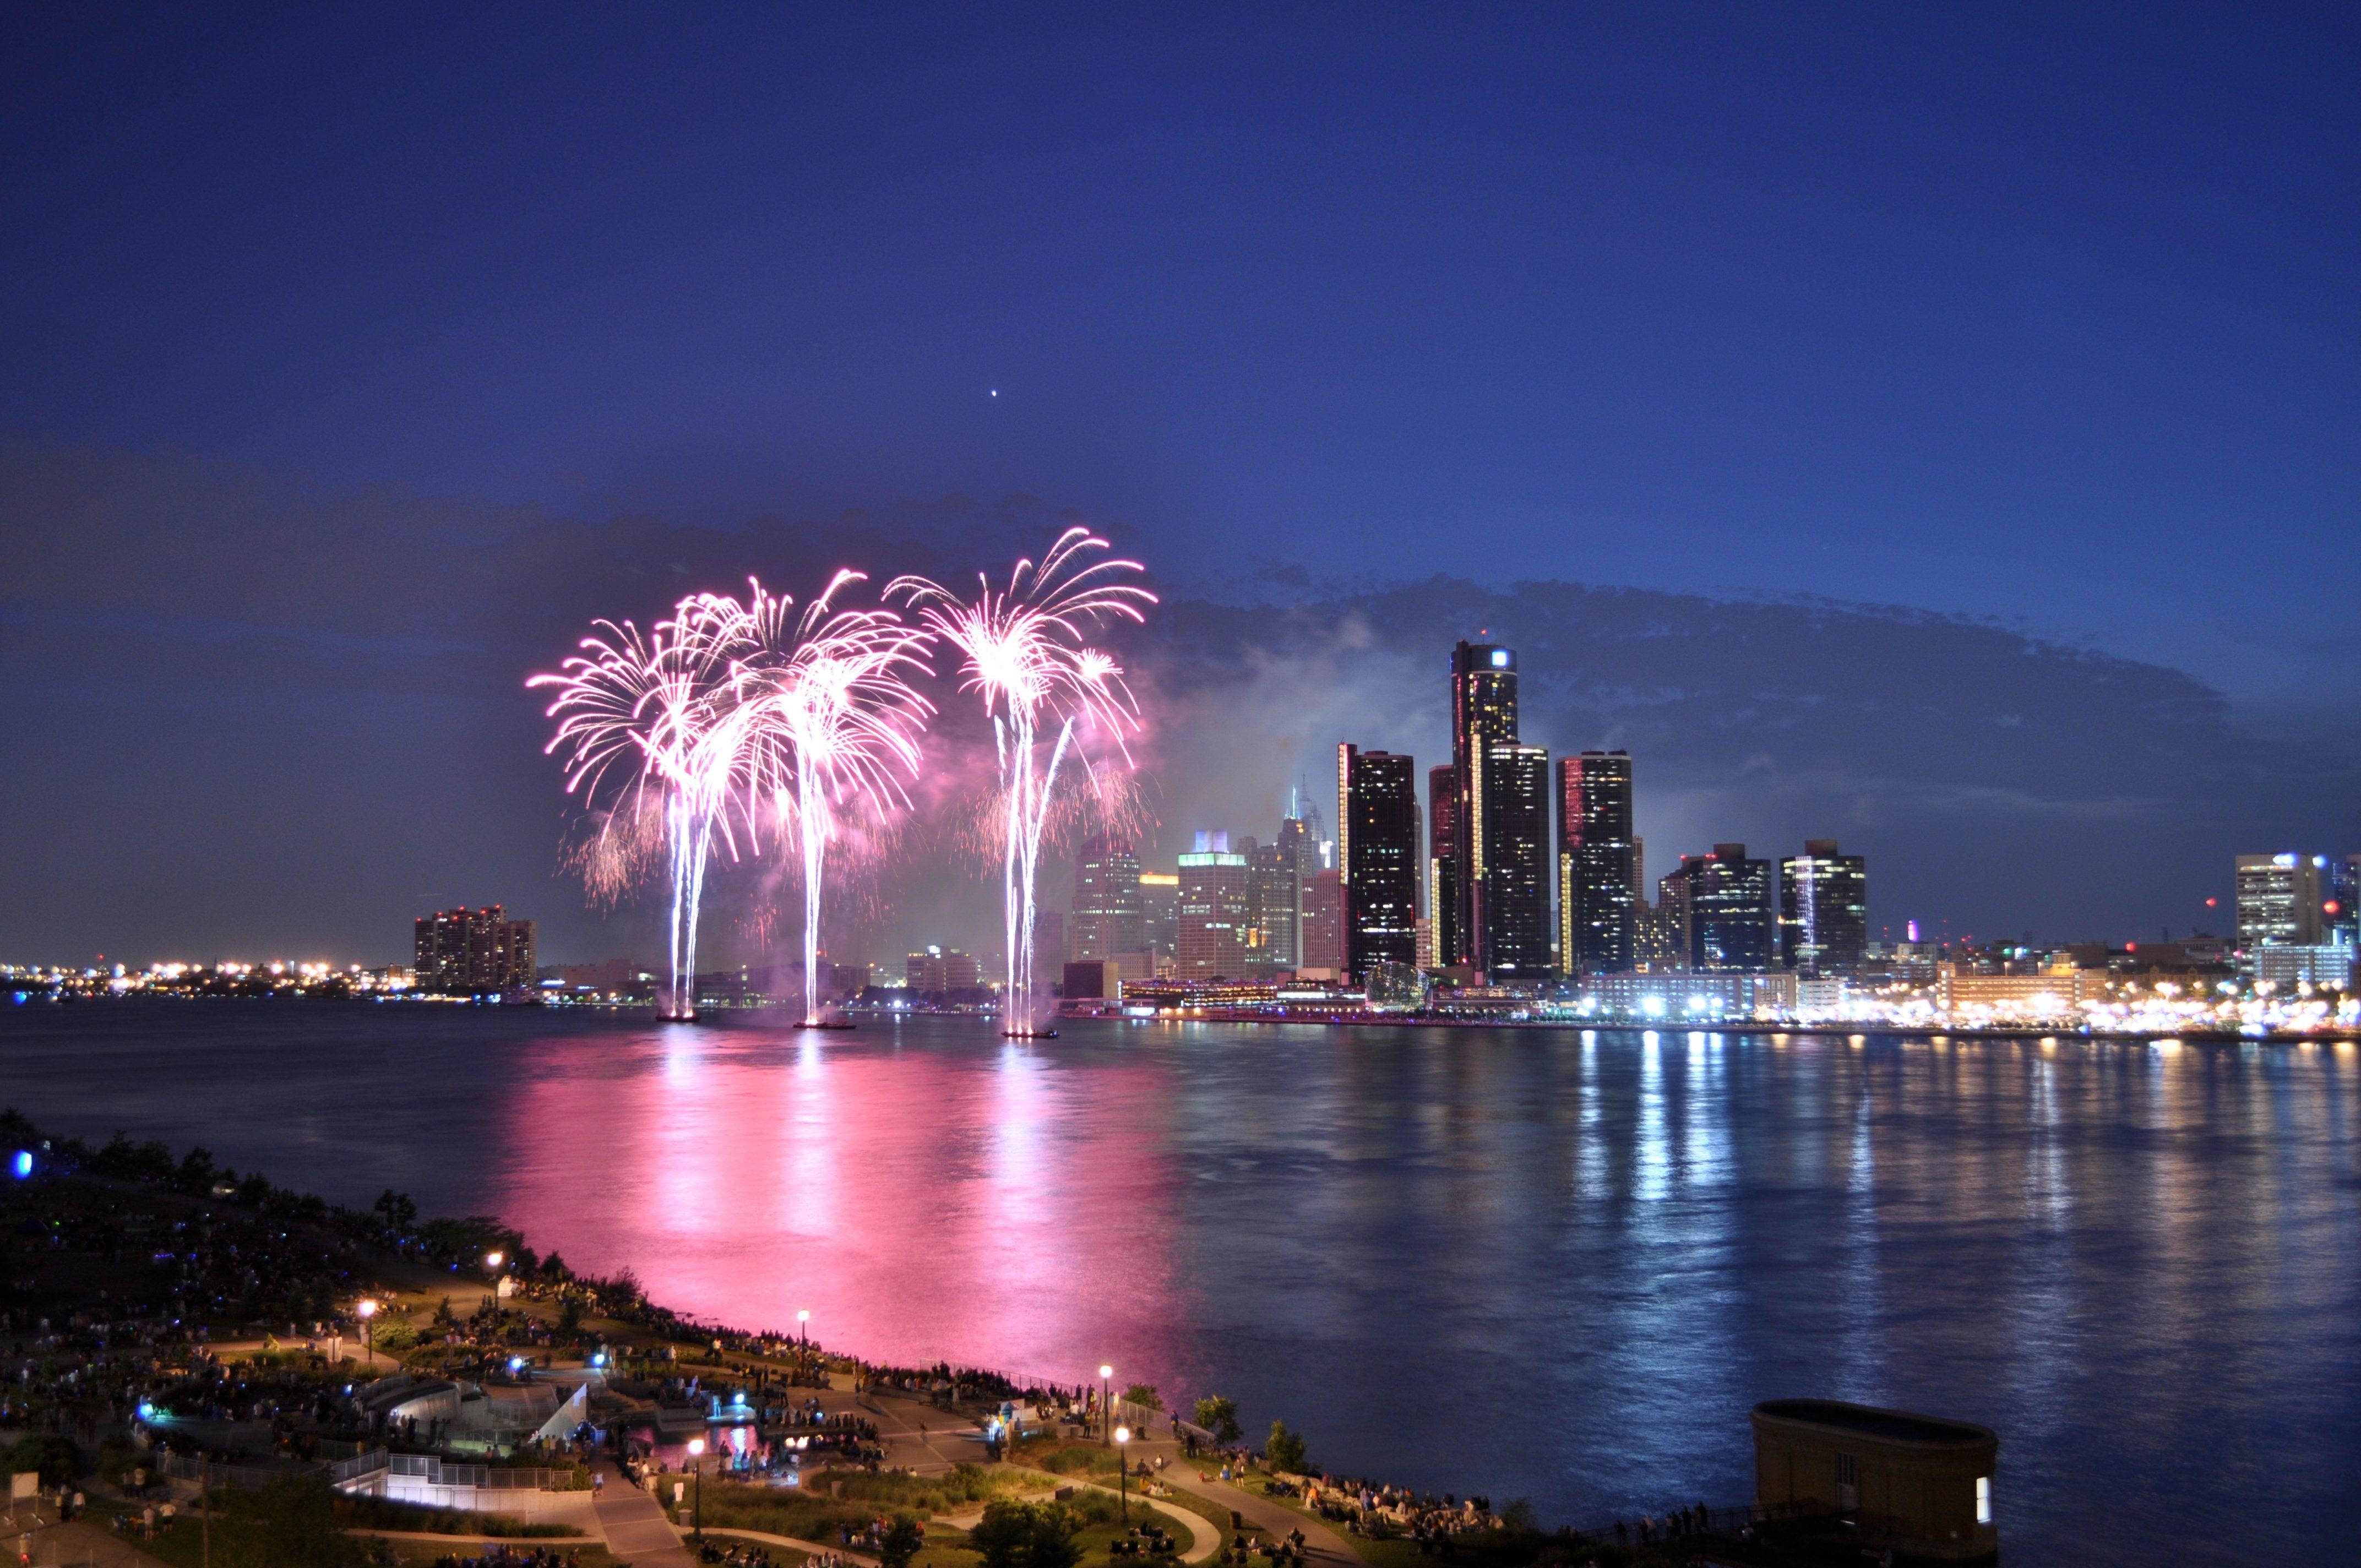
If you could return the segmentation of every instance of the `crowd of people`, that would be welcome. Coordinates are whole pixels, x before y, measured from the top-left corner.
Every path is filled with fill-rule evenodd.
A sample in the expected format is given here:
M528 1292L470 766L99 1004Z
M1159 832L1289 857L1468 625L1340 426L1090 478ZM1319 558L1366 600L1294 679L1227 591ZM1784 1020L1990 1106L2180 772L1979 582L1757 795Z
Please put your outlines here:
M434 1568L580 1568L581 1553L579 1547L565 1550L549 1547L515 1548L497 1542L481 1554L470 1555L445 1554L434 1559Z

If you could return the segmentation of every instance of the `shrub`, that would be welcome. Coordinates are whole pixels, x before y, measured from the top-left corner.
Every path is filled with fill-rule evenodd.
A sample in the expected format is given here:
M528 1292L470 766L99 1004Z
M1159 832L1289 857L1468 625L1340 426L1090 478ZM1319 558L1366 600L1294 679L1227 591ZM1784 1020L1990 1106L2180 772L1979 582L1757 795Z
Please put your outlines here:
M1194 1406L1194 1424L1212 1431L1216 1442L1225 1444L1236 1442L1243 1436L1235 1402L1225 1398L1208 1396L1198 1399Z
M1274 1420L1265 1449L1266 1456L1273 1470L1303 1475L1307 1471L1306 1445L1301 1434L1290 1431L1282 1420Z

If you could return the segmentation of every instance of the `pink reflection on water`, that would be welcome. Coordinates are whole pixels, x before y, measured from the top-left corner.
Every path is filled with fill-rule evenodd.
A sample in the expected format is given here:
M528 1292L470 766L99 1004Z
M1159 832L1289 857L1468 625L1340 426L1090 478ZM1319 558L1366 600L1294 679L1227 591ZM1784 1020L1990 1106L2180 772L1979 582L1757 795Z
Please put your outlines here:
M1145 1376L1173 1367L1180 1287L1172 1257L1174 1183L1165 1126L1174 1086L1167 1065L1146 1055L1069 1070L1052 1045L990 1047L978 1039L914 1045L884 1027L851 1036L660 1025L587 1052L579 1040L551 1041L534 1055L503 1161L500 1212L543 1248L593 1274L631 1268L653 1299L698 1318L792 1333L798 1309L811 1310L813 1336L834 1347L905 1364L945 1359L1080 1382L1104 1359Z

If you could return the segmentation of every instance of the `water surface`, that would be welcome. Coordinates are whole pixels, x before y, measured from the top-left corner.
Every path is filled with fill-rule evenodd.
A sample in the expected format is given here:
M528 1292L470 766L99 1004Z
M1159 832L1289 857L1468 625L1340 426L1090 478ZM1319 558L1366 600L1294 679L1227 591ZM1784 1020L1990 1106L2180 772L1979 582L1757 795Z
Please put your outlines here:
M2000 1521L2015 1561L2352 1561L2361 1534L2361 1061L2351 1046L2247 1048L1730 1035L1080 1024L1049 1044L1009 1047L983 1022L928 1018L804 1036L759 1014L692 1027L587 1014L254 1002L26 1007L0 1012L0 1099L65 1132L204 1143L226 1162L356 1205L393 1186L431 1212L497 1212L580 1269L631 1268L659 1300L744 1327L789 1326L801 1308L827 1343L890 1360L958 1360L1075 1381L1104 1361L1172 1395L1230 1394L1257 1431L1277 1416L1309 1434L1314 1461L1583 1520L1752 1494L1748 1408L1766 1397L1834 1396L1979 1420L2001 1431Z

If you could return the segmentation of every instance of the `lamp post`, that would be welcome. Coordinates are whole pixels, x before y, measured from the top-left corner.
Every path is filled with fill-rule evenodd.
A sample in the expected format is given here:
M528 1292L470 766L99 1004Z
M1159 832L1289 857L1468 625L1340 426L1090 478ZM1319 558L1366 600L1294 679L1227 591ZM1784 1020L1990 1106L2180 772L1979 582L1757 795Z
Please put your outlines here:
M1111 1427L1112 1416L1111 1383L1112 1374L1111 1365L1102 1365L1099 1370L1103 1382L1103 1401L1102 1411L1104 1434Z
M356 1311L363 1321L365 1332L365 1357L373 1372L374 1366L373 1338L373 1320L379 1309L379 1305L374 1299L363 1299L357 1302Z
M701 1517L701 1491L702 1471L699 1460L707 1446L703 1438L693 1438L687 1444L691 1470L694 1476L693 1523L694 1538L702 1544Z
M1115 1428L1114 1440L1118 1448L1119 1466L1119 1501L1122 1521L1127 1525L1127 1478L1128 1473L1126 1449L1131 1434L1127 1425Z
M807 1349L809 1344L807 1325L811 1314L808 1309L798 1310L797 1318L799 1328L799 1336L804 1345Z

